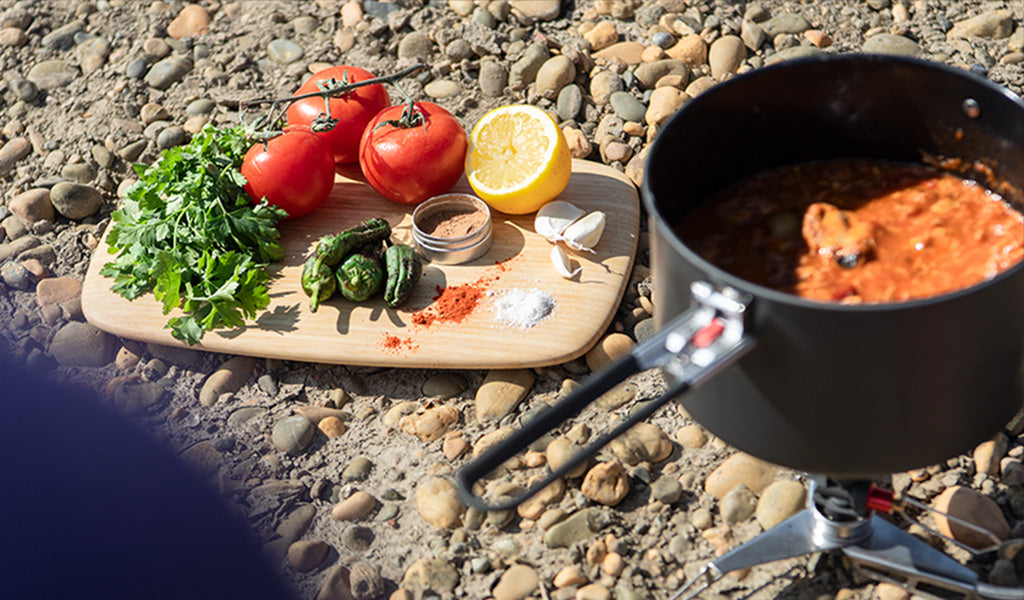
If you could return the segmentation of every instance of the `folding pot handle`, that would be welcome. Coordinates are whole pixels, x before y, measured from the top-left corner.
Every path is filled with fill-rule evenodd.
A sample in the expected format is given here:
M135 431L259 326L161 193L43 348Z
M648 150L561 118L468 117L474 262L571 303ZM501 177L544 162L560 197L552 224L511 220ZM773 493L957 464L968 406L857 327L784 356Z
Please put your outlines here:
M650 417L663 405L735 361L753 346L754 340L744 331L743 316L749 304L749 298L739 296L730 290L719 291L703 281L691 284L691 292L697 306L681 314L650 338L583 383L575 392L560 402L544 410L509 437L488 450L461 470L456 477L456 486L461 499L467 506L487 511L507 510L518 505L573 469L637 423ZM579 451L575 456L518 496L501 502L489 503L473 493L474 485L509 459L548 432L577 415L589 404L633 373L661 366L671 383L670 388L659 397L642 405L612 429Z
M552 472L542 481L511 500L495 503L488 503L473 493L473 485L507 460L556 427L577 415L588 405L617 384L640 370L640 366L633 354L627 354L591 378L564 400L542 411L509 437L485 452L478 458L459 471L456 478L457 489L462 501L468 506L487 511L507 510L518 505L570 471L607 443L610 439L598 445L604 438L598 440L577 454L568 462Z

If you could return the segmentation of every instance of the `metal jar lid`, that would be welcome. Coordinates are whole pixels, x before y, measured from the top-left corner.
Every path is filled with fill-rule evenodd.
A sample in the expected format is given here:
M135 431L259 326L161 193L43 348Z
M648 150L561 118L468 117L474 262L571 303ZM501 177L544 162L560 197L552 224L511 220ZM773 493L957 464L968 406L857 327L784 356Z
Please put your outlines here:
M442 264L460 264L474 260L484 255L490 248L493 240L490 210L486 203L472 194L450 193L433 197L417 205L412 216L412 228L413 238L421 254L433 263ZM438 235L440 221L455 219L462 215L483 215L482 224L466 232L456 231L449 237Z

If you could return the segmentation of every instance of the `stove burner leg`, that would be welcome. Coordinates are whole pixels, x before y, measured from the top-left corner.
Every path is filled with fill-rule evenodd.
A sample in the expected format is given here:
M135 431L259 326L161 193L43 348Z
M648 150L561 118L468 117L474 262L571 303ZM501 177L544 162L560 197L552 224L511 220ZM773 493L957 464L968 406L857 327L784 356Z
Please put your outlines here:
M819 491L812 479L809 495L808 507L785 521L709 563L701 571L673 596L670 600L691 600L727 573L785 559L826 551L841 550L850 561L873 579L898 583L915 593L941 598L933 595L941 591L958 593L965 599L1024 600L1024 589L998 587L980 583L976 573L949 556L876 515L866 518L850 518L845 506L835 512L837 495L844 495L840 487L826 487ZM826 517L822 510L832 511L833 518Z

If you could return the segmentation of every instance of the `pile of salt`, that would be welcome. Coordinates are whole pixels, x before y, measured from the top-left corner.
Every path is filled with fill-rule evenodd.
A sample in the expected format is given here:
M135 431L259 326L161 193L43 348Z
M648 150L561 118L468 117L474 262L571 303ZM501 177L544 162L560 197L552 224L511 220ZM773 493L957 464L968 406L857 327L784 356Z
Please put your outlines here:
M551 295L536 289L525 290L521 289L509 289L498 294L493 303L496 311L496 318L501 323L522 329L528 329L534 326L549 315L555 307L555 300Z

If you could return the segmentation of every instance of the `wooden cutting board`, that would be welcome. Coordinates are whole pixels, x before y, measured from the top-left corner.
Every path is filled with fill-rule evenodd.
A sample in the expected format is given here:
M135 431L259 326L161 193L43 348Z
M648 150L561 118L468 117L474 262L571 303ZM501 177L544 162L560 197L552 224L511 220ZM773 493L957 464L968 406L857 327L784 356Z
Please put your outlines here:
M272 267L271 306L244 328L208 331L195 348L217 352L320 363L421 368L523 368L563 363L584 354L604 333L616 312L630 274L639 232L639 201L634 183L614 169L591 161L573 160L573 175L561 198L587 211L601 210L607 214L607 227L594 253L573 253L583 272L571 281L556 275L550 261L551 244L533 231L533 214L518 216L492 213L494 244L484 257L463 265L436 265L424 262L423 275L409 301L399 309L388 309L379 297L358 305L335 296L312 314L299 281L304 258L321 236L336 233L372 217L382 217L391 224L393 241L411 244L411 207L388 202L360 179L358 173L338 176L328 201L311 214L279 225L287 255ZM110 291L112 280L99 274L100 268L111 259L104 237L93 256L83 285L82 307L87 320L100 329L124 338L183 347L164 327L168 318L150 293L131 302ZM527 329L499 322L495 300L511 290L539 290L552 296L555 306L549 315ZM442 289L469 284L488 292L462 322L416 318L434 313L431 307ZM472 192L464 178L453 191Z

